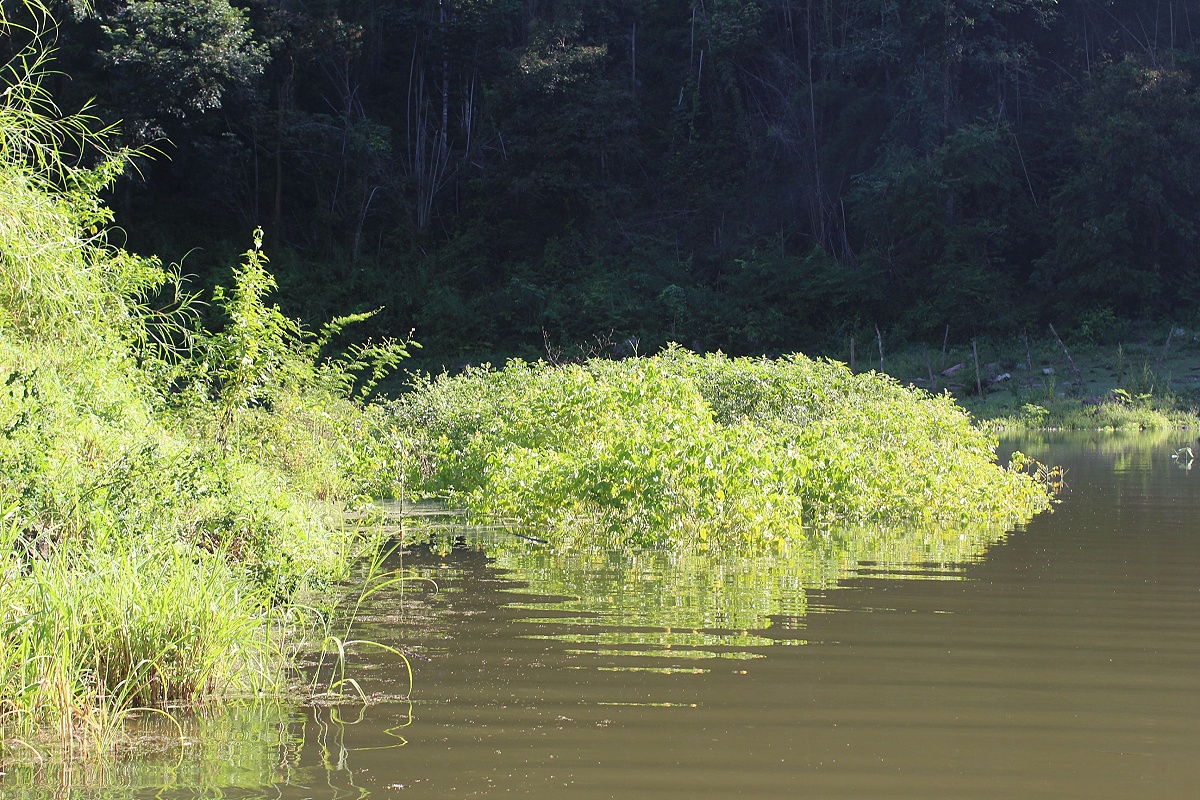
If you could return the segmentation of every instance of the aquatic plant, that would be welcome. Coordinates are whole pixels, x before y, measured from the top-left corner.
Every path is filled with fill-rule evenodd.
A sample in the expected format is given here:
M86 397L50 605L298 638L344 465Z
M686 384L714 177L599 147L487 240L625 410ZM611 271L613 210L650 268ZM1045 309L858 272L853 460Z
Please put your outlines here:
M1005 432L1049 430L1097 431L1166 431L1192 429L1200 426L1200 421L1195 408L1188 408L1185 401L1170 395L1133 395L1118 387L1102 397L1083 399L1072 397L1057 397L1036 403L1024 403L1017 409L1008 404L993 404L970 407L987 428Z
M1011 525L1049 507L1048 489L1020 470L996 464L994 437L978 429L951 399L900 386L886 375L853 375L844 365L795 355L775 360L700 356L672 347L655 357L560 366L516 361L499 370L477 367L457 376L418 379L415 390L390 408L414 446L408 469L410 487L466 504L479 514L554 533L561 545L578 536L650 543L685 539L768 542L804 538L810 528L836 522L890 524L976 521Z

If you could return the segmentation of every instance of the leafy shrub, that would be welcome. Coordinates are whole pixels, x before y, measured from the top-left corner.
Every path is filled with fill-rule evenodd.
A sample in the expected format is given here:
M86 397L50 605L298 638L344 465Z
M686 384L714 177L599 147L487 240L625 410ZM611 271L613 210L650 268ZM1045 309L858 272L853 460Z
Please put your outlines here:
M484 367L458 375L419 380L415 390L391 406L400 428L412 439L414 456L408 467L411 486L467 504L475 511L567 536L602 534L627 541L658 542L684 538L761 541L803 538L806 526L841 522L905 523L910 522L1018 521L1049 506L1047 492L1027 475L995 464L995 440L975 427L948 397L933 397L878 375L853 375L842 365L796 355L780 360L729 359L720 355L698 356L674 347L657 356L559 367L514 361L498 372Z
M105 225L112 219L97 193L120 173L129 154L111 153L86 117L59 118L40 86L45 41L34 27L31 42L8 66L9 88L0 97L0 306L0 753L7 738L55 725L67 740L83 731L107 731L131 705L186 703L273 685L287 660L269 623L271 606L293 608L300 592L344 578L359 544L341 524L345 507L364 492L386 493L399 474L388 466L387 448L398 446L390 421L361 402L385 371L406 355L411 342L365 342L338 358L323 358L322 348L346 325L367 315L340 318L313 335L266 301L275 284L260 248L261 233L235 273L233 286L213 298L227 324L213 332L195 326L194 302L169 269L106 243ZM106 156L97 169L81 169L62 148L68 141ZM45 9L31 0L26 8L44 20ZM2 12L0 34L15 25Z

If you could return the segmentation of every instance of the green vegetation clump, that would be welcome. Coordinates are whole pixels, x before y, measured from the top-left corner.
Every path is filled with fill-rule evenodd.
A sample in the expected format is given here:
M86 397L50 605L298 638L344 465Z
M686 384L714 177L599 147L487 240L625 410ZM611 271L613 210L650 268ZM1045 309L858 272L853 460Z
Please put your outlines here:
M38 28L21 29L32 41L8 66L8 88L0 99L0 755L15 741L58 729L65 744L102 744L131 707L163 708L221 697L279 691L303 591L342 579L363 543L343 526L343 510L363 494L388 492L395 477L385 451L396 443L384 417L360 401L384 372L406 354L408 342L366 342L336 361L322 357L322 349L345 325L366 315L338 319L314 336L265 300L274 285L258 240L233 273L231 288L214 293L210 326L199 325L200 299L185 293L175 272L110 244L105 230L112 217L98 195L125 168L130 154L110 151L87 116L60 117L40 85L45 53ZM11 34L17 26L0 15L0 30Z
M1060 398L1042 403L1024 403L1018 409L1010 405L993 404L971 409L989 426L1002 431L1040 431L1053 430L1076 431L1167 431L1196 428L1200 422L1194 410L1179 409L1172 398L1161 399L1149 397L1133 398L1119 389L1102 398L1090 401L1078 398Z
M462 374L425 380L392 407L400 427L412 437L418 455L408 467L410 486L466 504L475 512L551 533L560 544L604 534L617 541L651 543L693 539L724 542L784 542L804 538L813 527L841 523L901 524L984 522L1013 524L1049 507L1047 488L1021 469L1027 463L1019 456L1007 470L996 463L994 438L973 426L969 417L946 396L931 396L874 373L855 376L842 364L795 355L776 360L697 356L678 347L653 357L562 366L512 361L504 369L472 368Z

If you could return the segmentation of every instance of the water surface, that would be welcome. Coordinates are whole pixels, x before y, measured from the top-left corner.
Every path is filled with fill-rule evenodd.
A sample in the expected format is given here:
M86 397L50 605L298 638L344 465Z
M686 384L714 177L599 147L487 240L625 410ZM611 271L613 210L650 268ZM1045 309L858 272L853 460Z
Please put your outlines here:
M411 703L394 698L408 686L397 656L359 655L351 669L376 704L304 711L241 711L242 719L198 731L180 763L168 752L100 776L68 778L82 797L133 789L145 796L314 797L464 797L501 794L551 798L674 797L953 798L1174 798L1194 796L1200 781L1200 505L1200 470L1186 471L1171 452L1190 441L1077 436L1023 442L1025 451L1068 467L1069 490L1056 510L1016 532L976 532L847 550L833 536L818 547L775 561L612 553L556 555L533 543L465 541L453 547L413 548L395 565L435 581L410 583L371 606L358 633L405 649L417 675ZM30 774L15 772L0 789L17 792Z

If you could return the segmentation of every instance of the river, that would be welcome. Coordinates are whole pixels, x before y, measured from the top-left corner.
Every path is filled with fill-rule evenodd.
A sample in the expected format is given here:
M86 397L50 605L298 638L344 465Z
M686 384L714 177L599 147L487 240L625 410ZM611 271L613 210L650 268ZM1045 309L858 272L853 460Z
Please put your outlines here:
M403 700L408 678L399 656L362 648L348 670L373 702L312 709L240 708L185 724L189 745L95 769L16 769L0 780L0 796L373 798L505 795L552 798L810 797L815 798L1176 798L1194 796L1200 783L1200 471L1174 454L1195 437L1175 433L1167 439L1074 435L1024 441L1026 453L1066 466L1068 488L1056 510L1011 533L963 534L960 552L931 541L929 553L849 560L837 546L784 563L603 553L557 556L511 536L411 548L390 565L422 578L372 598L355 634L404 650L416 676L412 700Z

